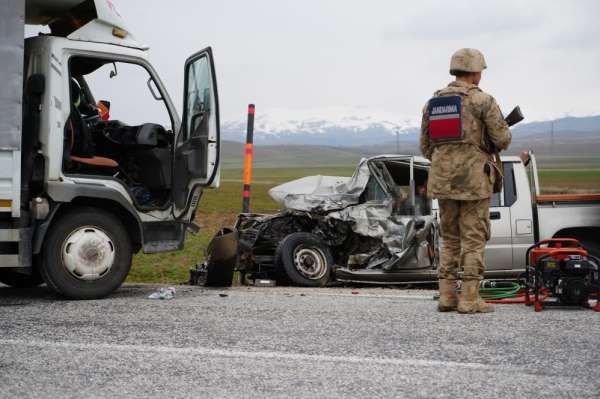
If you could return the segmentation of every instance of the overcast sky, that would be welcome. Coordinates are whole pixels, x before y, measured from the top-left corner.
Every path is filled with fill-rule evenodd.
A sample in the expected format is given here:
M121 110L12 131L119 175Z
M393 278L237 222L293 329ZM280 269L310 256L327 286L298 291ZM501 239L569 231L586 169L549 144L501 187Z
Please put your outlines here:
M260 0L251 1L231 0L206 1L192 0L113 0L140 42L150 45L150 56L178 105L181 101L183 65L187 55L207 46L214 47L223 119L243 117L248 102L256 102L258 111L272 109L313 111L340 107L374 109L401 117L419 115L422 106L433 91L447 84L451 78L448 73L450 55L460 47L475 47L484 53L488 66L480 86L496 97L505 113L519 103L529 121L559 116L600 114L600 0L547 1L537 0L520 1L500 0L448 1Z

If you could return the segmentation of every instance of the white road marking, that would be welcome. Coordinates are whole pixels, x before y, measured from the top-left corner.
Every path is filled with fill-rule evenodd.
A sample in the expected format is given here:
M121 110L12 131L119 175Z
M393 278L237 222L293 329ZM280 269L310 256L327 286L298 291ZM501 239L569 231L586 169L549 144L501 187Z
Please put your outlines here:
M98 351L131 352L161 354L192 355L235 358L277 360L285 360L311 362L347 363L367 365L430 367L449 369L459 367L457 368L480 370L498 370L523 373L527 370L511 365L502 366L482 363L419 359L384 358L353 356L343 356L321 355L267 351L249 351L205 348L201 347L181 347L146 345L122 345L102 343L83 343L34 340L0 339L0 346L3 345L40 348L87 350Z
M265 290L258 290L254 291L252 290L242 291L245 293L255 293L266 294L264 293L286 296L298 296L302 294L307 297L314 296L339 297L358 297L377 298L400 299L412 299L432 301L434 294L437 294L437 291L432 291L431 295L406 295L390 293L388 294L376 294L364 293L363 291L357 290L358 294L346 293L317 292L316 291L292 291L288 292L278 291L268 292L269 288L265 288ZM235 293L235 291L230 291L231 293Z
M330 296L337 297L335 296L346 297L365 297L374 298L407 299L411 299L426 300L433 301L433 293L427 296L419 295L405 295L383 294L364 294L359 292L358 294L336 293L321 293L309 294L316 296Z

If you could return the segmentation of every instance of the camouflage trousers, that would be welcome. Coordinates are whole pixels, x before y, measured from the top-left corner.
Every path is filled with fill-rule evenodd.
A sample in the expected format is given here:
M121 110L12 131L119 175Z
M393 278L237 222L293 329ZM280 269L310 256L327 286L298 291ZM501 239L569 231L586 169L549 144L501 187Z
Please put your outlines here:
M459 269L463 270L462 280L477 280L482 278L484 270L484 254L486 242L490 237L489 204L489 198L479 200L461 200L439 199L442 243L440 264L438 275L439 279L449 279L454 280L459 278Z

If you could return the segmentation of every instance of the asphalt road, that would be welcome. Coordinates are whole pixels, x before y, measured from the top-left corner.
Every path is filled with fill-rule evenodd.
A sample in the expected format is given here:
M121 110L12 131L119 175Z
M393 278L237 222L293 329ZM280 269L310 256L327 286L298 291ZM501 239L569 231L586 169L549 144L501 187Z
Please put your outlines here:
M456 398L545 397L600 398L600 313L584 310L549 310L539 313L520 305L502 305L495 314L477 315L437 314L431 291L407 291L391 289L350 289L238 288L226 290L210 290L197 287L179 287L175 300L147 300L154 287L129 285L103 301L65 302L44 288L26 291L0 287L0 397L146 397L167 398L190 397L279 397L283 398L346 397L441 397Z

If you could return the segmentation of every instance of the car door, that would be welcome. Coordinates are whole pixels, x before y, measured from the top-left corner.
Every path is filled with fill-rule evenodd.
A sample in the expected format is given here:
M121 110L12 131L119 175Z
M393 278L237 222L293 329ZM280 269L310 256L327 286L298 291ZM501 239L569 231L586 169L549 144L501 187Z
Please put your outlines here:
M173 190L172 195L175 208L180 215L189 214L189 210L197 205L203 187L217 187L219 182L219 165L220 139L219 110L217 85L212 52L210 47L190 56L185 63L184 76L184 94L183 115L181 129L176 140L173 161Z
M513 264L511 219L510 206L512 205L507 197L513 190L507 190L507 184L512 184L512 180L505 179L502 192L494 194L491 199L490 208L491 237L486 246L485 257L486 270L512 270ZM504 163L504 173L507 174L507 168L511 166Z

